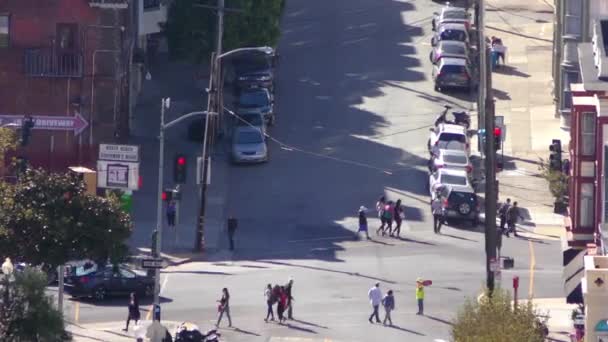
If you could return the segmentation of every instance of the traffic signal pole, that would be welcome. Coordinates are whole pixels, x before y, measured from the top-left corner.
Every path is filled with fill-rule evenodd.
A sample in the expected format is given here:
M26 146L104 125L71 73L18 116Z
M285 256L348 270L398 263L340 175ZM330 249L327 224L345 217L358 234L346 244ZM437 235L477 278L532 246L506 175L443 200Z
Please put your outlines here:
M163 226L162 221L162 201L164 161L164 138L165 122L164 124L165 109L170 107L170 98L161 98L161 105L160 131L159 136L159 158L158 171L157 216L155 235L155 244L154 257L159 258L161 253L162 239L162 230ZM160 268L155 268L154 297L154 304L159 306L160 284Z
M478 23L480 62L479 110L480 114L480 123L484 123L485 135L485 228L486 270L486 284L490 297L495 287L495 275L492 269L492 262L499 263L496 258L497 252L497 243L496 214L497 200L496 177L496 155L495 140L493 136L495 125L494 103L492 91L492 70L490 60L488 57L488 49L485 37L485 5L484 0L479 0L478 3L479 8Z

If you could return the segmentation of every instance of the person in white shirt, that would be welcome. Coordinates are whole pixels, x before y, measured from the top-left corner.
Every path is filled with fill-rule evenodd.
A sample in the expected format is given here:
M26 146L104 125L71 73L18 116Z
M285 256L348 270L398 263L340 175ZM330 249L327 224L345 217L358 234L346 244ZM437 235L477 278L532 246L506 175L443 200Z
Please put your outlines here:
M373 311L368 320L369 320L370 323L373 323L372 318L374 318L375 316L376 323L381 323L378 310L382 300L382 294L380 288L379 289L380 284L381 283L377 282L374 287L371 288L368 292L368 297L373 308Z

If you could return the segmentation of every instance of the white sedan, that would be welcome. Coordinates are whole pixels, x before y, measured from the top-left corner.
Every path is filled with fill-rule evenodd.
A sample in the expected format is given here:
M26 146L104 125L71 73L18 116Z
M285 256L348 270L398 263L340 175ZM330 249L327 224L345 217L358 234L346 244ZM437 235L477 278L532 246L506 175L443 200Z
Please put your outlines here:
M465 170L445 169L442 168L433 173L429 177L429 188L431 199L433 199L437 190L442 186L448 186L473 187L470 183L468 175Z

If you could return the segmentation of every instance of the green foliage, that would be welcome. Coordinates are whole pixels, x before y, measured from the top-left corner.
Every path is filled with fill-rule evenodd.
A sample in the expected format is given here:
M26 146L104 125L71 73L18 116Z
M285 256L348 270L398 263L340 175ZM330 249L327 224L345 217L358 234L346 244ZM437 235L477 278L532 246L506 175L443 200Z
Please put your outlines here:
M197 3L212 6L217 6L217 0L182 0L173 1L169 9L167 23L161 26L168 39L170 53L173 58L190 60L196 62L206 61L215 45L217 33L217 15L212 9L193 6ZM285 0L226 0L226 7L240 10L243 12L226 12L224 22L223 51L245 46L276 46L280 35L280 17L285 4Z
M452 328L452 339L456 342L511 342L515 341L538 342L545 341L539 327L534 306L531 302L518 306L518 310L514 310L508 290L496 289L491 298L486 295L479 301L468 299L458 313Z
M88 258L98 261L105 261L109 259L114 262L122 260L127 254L128 250L125 241L130 235L132 226L130 216L123 211L115 198L104 198L86 194L84 184L73 174L48 173L43 170L28 170L15 185L0 184L0 249L15 260L25 261L37 265L45 265L51 268L74 259Z
M0 161L3 160L3 156L7 151L15 148L17 143L17 137L14 131L10 129L0 127Z
M15 280L9 284L8 302L4 288L0 291L3 299L0 309L0 335L5 342L18 342L27 341L50 342L71 341L70 335L66 333L62 315L53 305L50 298L45 294L46 278L44 273L34 268L28 268L22 272L14 273ZM4 285L6 280L2 279Z
M549 189L551 193L557 201L564 201L564 199L568 193L568 175L560 171L552 170L546 162L541 158L540 163L539 169L541 172L541 176L547 180L549 184Z

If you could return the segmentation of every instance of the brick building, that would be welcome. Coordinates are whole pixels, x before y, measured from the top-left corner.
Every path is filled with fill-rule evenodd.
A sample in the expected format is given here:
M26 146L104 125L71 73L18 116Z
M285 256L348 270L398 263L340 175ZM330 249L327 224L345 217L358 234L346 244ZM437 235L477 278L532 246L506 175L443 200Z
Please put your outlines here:
M137 15L137 9L130 9L128 0L5 0L0 3L0 125L11 121L18 124L23 115L42 118L33 130L29 144L18 149L14 154L26 158L32 165L54 170L65 170L66 166L78 164L94 167L98 143L117 142L127 136L130 105L129 97L132 56L137 40L137 28L133 24ZM83 119L89 124L81 131L70 124L83 124Z

